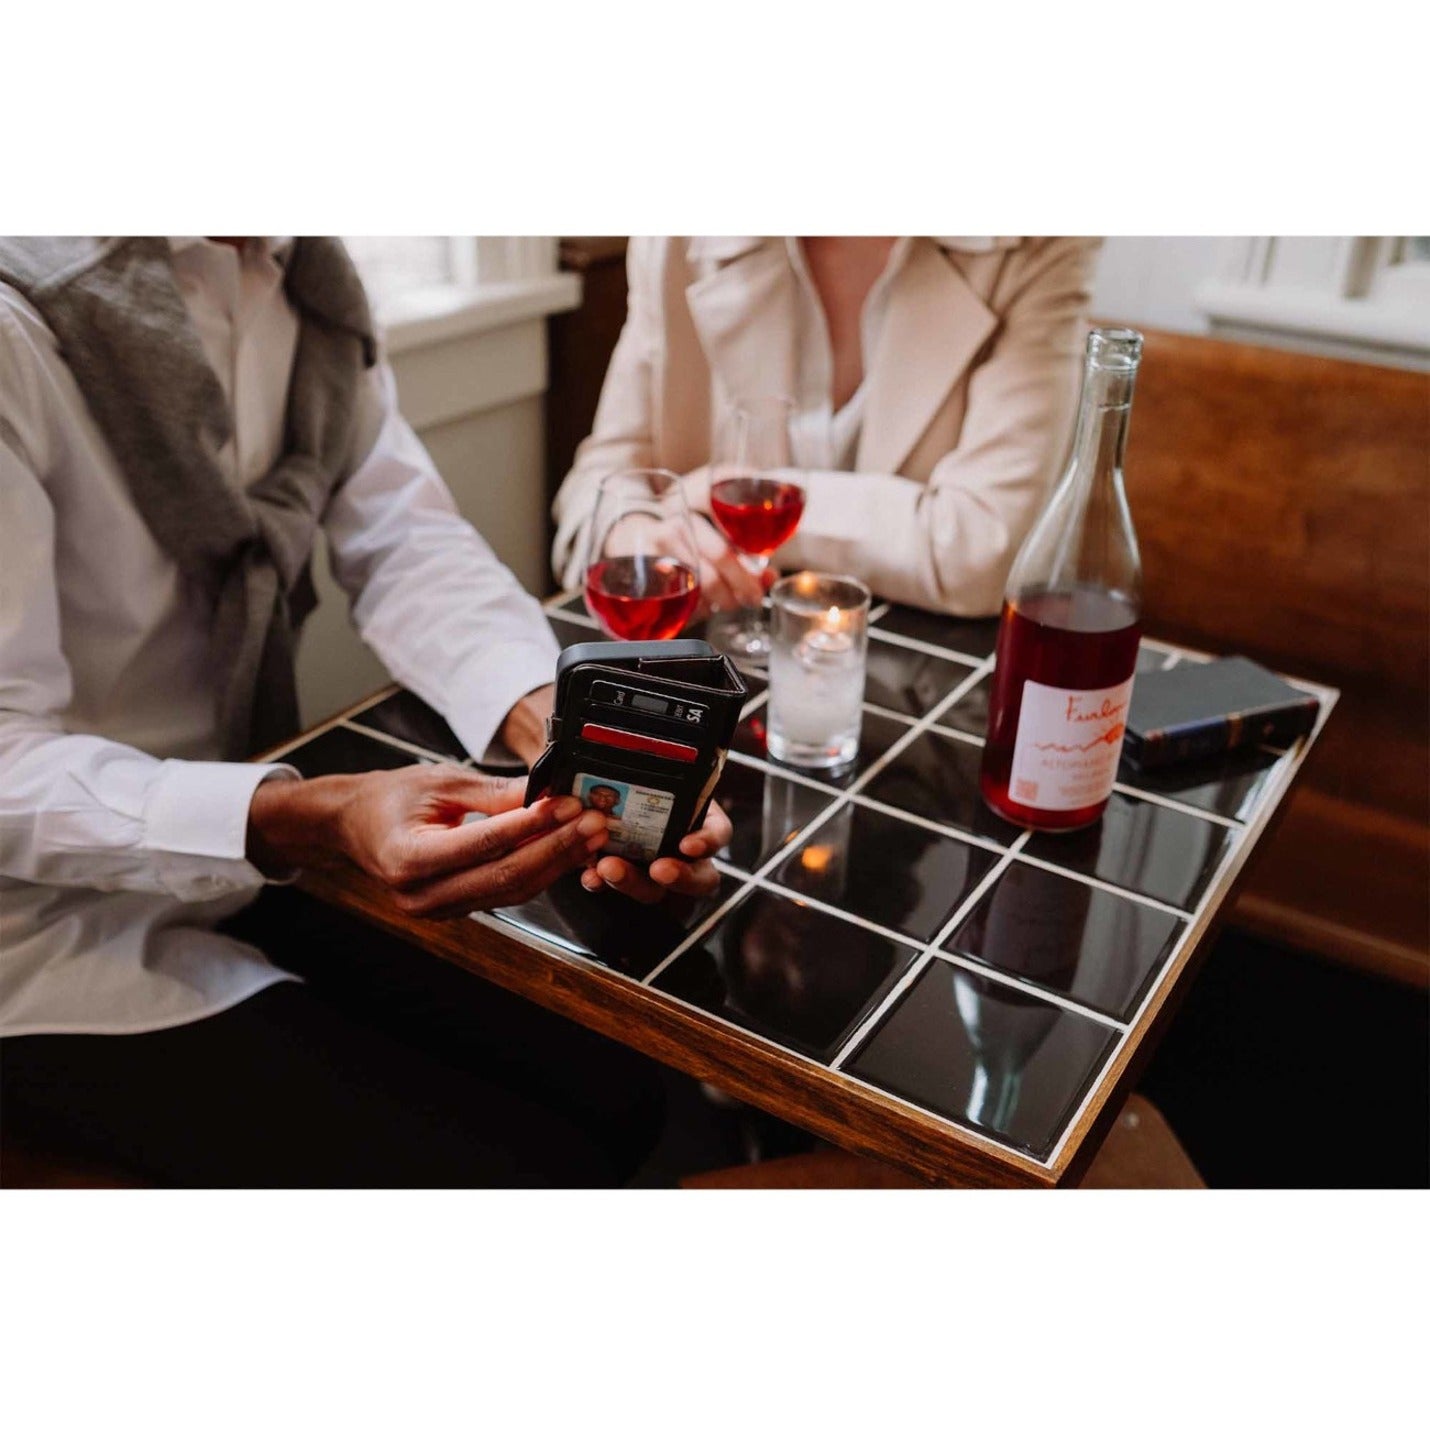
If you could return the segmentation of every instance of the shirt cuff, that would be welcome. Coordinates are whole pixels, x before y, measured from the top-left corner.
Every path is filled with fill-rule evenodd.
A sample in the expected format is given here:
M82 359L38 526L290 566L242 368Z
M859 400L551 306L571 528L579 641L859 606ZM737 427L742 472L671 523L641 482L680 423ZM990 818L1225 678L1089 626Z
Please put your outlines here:
M153 856L160 879L169 892L184 901L201 901L270 882L246 857L249 810L256 787L270 778L299 779L301 774L289 765L166 760L146 804L143 845Z
M554 681L559 648L553 637L548 643L535 641L508 642L485 650L459 668L454 677L445 683L443 715L469 753L480 761L513 707L522 697Z

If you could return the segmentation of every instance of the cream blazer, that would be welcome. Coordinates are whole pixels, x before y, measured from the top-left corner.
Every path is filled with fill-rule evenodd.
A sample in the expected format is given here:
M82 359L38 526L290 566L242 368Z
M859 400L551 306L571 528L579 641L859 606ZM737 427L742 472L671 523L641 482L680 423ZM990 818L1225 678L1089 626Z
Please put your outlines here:
M782 569L810 568L860 576L879 596L961 616L997 613L1009 567L1067 451L1074 419L1090 281L1099 240L1083 238L920 238L890 285L887 313L866 375L867 397L854 472L809 472L807 506L800 528L774 559ZM710 459L712 423L732 398L763 393L799 394L796 366L796 276L780 238L714 238L634 238L628 249L629 313L607 373L592 433L583 443L555 501L554 573L568 587L580 586L583 537L600 475L626 467L660 467L684 474Z

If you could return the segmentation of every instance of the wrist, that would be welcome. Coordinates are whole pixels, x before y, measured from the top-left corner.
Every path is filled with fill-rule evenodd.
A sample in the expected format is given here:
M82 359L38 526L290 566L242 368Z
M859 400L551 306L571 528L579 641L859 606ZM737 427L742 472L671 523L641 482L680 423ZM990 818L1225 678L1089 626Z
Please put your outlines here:
M256 788L249 809L247 858L268 877L288 877L300 869L323 861L324 856L340 851L343 846L342 818L359 776L337 775L299 781L267 780Z
M546 742L546 720L553 710L554 687L547 685L529 693L516 703L508 714L501 728L501 740L530 768L544 750Z

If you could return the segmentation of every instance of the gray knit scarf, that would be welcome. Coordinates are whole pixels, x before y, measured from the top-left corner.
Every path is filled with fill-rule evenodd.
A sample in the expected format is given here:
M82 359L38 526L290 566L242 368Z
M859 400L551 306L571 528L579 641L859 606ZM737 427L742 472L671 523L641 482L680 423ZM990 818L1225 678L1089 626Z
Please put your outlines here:
M111 448L149 532L212 602L211 652L219 683L218 722L226 757L239 760L292 736L299 724L294 661L298 631L315 602L309 564L317 528L334 488L361 462L375 433L359 417L359 383L377 358L372 321L360 280L340 241L330 238L297 238L286 263L285 290L301 321L288 399L283 451L272 469L246 490L226 481L216 455L233 434L233 416L174 279L169 243L163 238L0 239L0 276L34 305L54 335L88 408Z

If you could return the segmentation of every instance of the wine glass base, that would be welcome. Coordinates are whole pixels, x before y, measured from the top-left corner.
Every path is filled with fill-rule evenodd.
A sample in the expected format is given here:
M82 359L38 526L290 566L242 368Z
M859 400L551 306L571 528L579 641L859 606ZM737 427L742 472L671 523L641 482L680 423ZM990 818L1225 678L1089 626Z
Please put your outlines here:
M750 621L748 612L730 612L711 617L706 631L711 645L719 652L729 657L738 668L763 675L767 670L771 648L771 634L767 623L762 620Z

